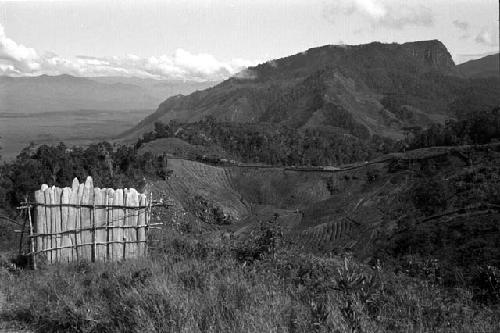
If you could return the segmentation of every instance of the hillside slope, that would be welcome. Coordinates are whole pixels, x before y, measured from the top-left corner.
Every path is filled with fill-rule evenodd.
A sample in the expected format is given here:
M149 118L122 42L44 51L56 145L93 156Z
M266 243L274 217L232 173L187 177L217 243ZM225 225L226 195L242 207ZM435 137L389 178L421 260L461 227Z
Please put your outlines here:
M467 77L472 78L500 77L499 62L500 54L494 54L478 59L469 61L456 66L460 73Z
M469 146L426 148L403 153L389 154L371 162L347 166L335 171L300 171L274 167L264 168L254 167L216 166L180 159L169 159L168 167L173 173L169 180L154 182L151 186L154 195L174 203L174 207L169 214L175 214L177 223L194 223L203 228L229 230L239 237L244 237L261 222L271 220L276 216L287 238L293 240L308 250L325 252L348 248L365 257L372 257L381 246L386 251L408 251L407 244L413 244L413 250L426 252L425 243L410 243L423 236L426 229L440 227L441 231L433 231L425 237L439 237L454 225L462 229L466 227L475 232L466 242L470 247L484 236L488 239L483 246L491 246L496 239L500 240L500 228L490 223L500 216L500 180L498 176L500 161L500 144L477 147ZM204 223L205 218L219 208L228 217L222 225ZM454 243L458 234L442 236ZM487 253L473 256L487 256L489 260L495 260ZM490 228L486 236L480 228ZM448 247L435 243L433 248ZM399 239L407 239L408 243L399 243Z
M195 121L211 116L220 121L243 122L274 122L300 128L323 126L347 130L358 135L380 134L393 137L401 137L401 128L407 126L425 126L433 122L441 122L450 117L448 106L467 85L468 81L460 78L449 52L441 42L435 40L400 44L375 43L355 46L335 46L331 45L310 49L304 52L284 58L271 61L248 69L214 87L185 96L171 97L161 104L157 111L121 137L132 140L153 129L154 122L176 120L187 122Z

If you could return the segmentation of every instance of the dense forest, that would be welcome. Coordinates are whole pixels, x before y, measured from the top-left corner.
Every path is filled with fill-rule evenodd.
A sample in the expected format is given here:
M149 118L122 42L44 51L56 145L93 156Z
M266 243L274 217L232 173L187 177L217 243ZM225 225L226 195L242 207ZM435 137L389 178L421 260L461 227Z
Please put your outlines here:
M135 148L126 146L113 146L105 141L85 148L77 147L70 148L62 143L56 146L43 145L38 147L31 145L22 150L14 161L3 164L0 168L0 207L11 208L23 201L26 195L35 191L40 185L44 183L61 187L65 187L71 184L73 178L85 179L89 174L94 180L96 185L102 187L135 187L139 188L144 185L145 178L152 178L165 177L166 167L166 161L164 156L154 156L150 154L137 154Z
M416 130L413 134L413 138L409 140L408 147L412 149L436 146L476 145L481 144L486 144L494 140L500 139L500 107L496 107L490 111L476 112L471 112L463 115L457 120L452 120L443 125L441 124L434 124L424 131Z
M193 145L214 146L221 147L230 157L243 162L253 162L274 165L336 165L368 160L380 155L397 149L398 143L390 139L374 135L368 140L364 140L345 132L328 128L310 128L303 130L298 130L284 125L272 123L242 123L216 122L213 117L208 117L204 120L192 123L181 123L173 121L167 124L159 122L155 123L155 131L145 134L137 143L135 147L139 148L146 143L161 138L175 137L183 140Z

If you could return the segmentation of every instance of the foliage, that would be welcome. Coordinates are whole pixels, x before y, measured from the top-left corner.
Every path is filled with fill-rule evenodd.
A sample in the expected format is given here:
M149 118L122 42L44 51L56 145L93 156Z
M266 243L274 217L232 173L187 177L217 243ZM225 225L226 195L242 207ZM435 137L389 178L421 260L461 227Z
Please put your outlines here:
M478 331L493 332L499 329L499 313L496 308L473 303L470 292L464 289L445 289L402 273L394 274L380 266L372 268L358 263L351 258L330 258L301 253L286 243L277 248L273 256L265 255L247 265L242 265L235 255L233 246L212 243L187 235L173 234L169 229L170 241L164 244L162 252L153 253L150 259L109 264L79 264L48 267L36 272L9 273L5 270L0 271L0 288L11 305L0 313L1 318L24 323L29 327L47 332L69 331L80 332L265 332L269 331L292 332L392 332L411 331L428 332L443 331L474 332Z
M490 111L472 112L462 115L462 119L457 121L448 121L445 125L435 124L426 130L416 134L409 144L409 149L437 146L448 146L474 144L485 144L490 142L494 139L500 139L500 106Z
M431 167L431 160L424 161L428 168L416 168L412 170L412 182L398 196L399 202L391 204L391 212L400 211L400 216L392 217L393 231L381 238L376 257L393 260L396 266L411 275L450 287L460 287L467 286L471 291L473 300L489 303L498 303L500 299L500 291L498 283L498 269L500 265L500 228L498 224L499 211L489 207L500 207L500 170L496 151L478 153L471 148L463 153L467 158L467 162L449 157L448 162L441 160L439 165Z
M189 204L186 208L189 212L193 214L203 222L209 224L224 225L228 225L232 223L232 219L230 215L224 213L222 208L207 200L200 195L196 195L190 200Z
M338 132L327 128L314 128L299 130L283 125L270 123L248 124L217 122L211 116L201 121L193 123L185 123L171 122L167 124L155 123L155 131L145 134L136 144L137 149L145 143L164 137L177 137L193 145L220 146L233 158L246 162L255 162L276 165L331 165L349 163L373 158L381 153L394 150L395 144L391 139L375 136L370 141L362 140L355 136ZM345 126L351 126L354 131L360 132L359 136L367 137L368 135L352 121ZM219 158L227 158L227 156L219 156Z
M265 222L260 222L257 230L253 230L249 236L243 241L238 244L234 249L237 259L242 262L247 263L251 263L257 260L265 258L270 255L275 256L276 252L280 246L283 235L281 228L277 222L278 215L276 214L272 220Z
M62 143L56 146L43 145L36 148L32 145L24 149L13 162L5 163L0 170L0 205L8 208L16 205L23 200L25 195L30 195L44 183L61 187L70 186L74 177L84 180L88 176L92 176L96 185L102 187L140 187L144 185L145 177L155 178L162 177L166 173L164 160L165 156L154 156L150 154L138 155L133 147L121 146L113 146L106 141L83 148L78 147L68 148Z

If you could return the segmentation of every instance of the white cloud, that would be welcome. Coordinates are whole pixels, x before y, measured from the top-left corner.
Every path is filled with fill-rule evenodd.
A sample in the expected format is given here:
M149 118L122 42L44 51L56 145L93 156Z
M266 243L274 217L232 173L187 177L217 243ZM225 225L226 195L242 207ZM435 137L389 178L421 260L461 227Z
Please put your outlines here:
M495 28L491 27L483 27L480 32L476 35L475 39L474 39L476 43L486 46L493 47L498 45L498 32Z
M466 32L469 30L469 23L465 21L455 20L454 19L453 24L454 26L460 30Z
M382 27L394 29L401 29L407 26L431 26L434 22L434 16L432 11L428 8L417 3L411 3L411 1L406 1L403 5L402 3L389 0L332 0L325 6L324 15L328 21L335 22L339 15L360 15L366 18L373 27Z
M212 54L194 54L182 49L177 49L173 55L166 55L146 57L141 57L131 54L123 56L104 57L78 56L73 59L62 58L53 53L47 53L40 55L33 49L19 44L7 37L2 25L0 23L0 75L19 76L31 76L43 74L53 75L68 74L79 76L132 76L165 79L179 79L205 81L210 80L221 80L240 72L247 67L256 64L256 62L237 58L226 62L217 60Z
M22 71L26 70L30 71L32 70L36 70L38 66L33 60L38 58L38 55L34 49L26 47L23 45L18 44L14 41L6 36L5 31L2 25L0 23L0 63L1 65L0 70L6 70L10 72L14 72L17 70Z

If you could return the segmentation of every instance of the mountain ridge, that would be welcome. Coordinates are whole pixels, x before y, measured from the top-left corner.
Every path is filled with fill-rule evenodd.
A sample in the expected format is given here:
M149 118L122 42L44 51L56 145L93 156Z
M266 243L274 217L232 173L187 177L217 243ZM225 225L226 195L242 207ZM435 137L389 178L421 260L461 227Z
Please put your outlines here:
M500 77L499 61L500 53L489 55L481 58L468 61L457 66L458 69L461 73L463 75L470 78L479 78L496 77Z
M286 57L269 61L247 69L211 88L188 95L171 97L164 101L155 112L140 122L137 126L122 134L119 138L131 141L152 130L154 122L176 120L182 122L198 121L208 116L214 117L217 121L244 122L268 122L284 124L300 129L317 126L338 127L359 133L364 137L375 134L398 138L403 136L403 128L409 126L425 127L434 122L442 122L454 116L449 111L449 105L467 85L467 81L457 68L444 44L437 40L385 44L378 42L360 45L327 45L314 48Z
M52 76L44 74L39 76L29 77L18 77L0 76L0 112L17 112L30 113L68 111L76 111L88 109L103 110L110 110L155 109L167 97L179 94L188 94L199 89L204 89L211 86L215 82L209 82L154 80L142 79L130 77L82 77L65 74Z

